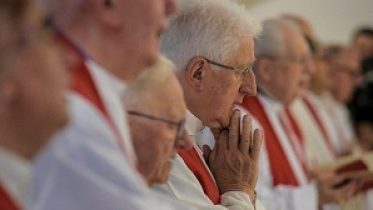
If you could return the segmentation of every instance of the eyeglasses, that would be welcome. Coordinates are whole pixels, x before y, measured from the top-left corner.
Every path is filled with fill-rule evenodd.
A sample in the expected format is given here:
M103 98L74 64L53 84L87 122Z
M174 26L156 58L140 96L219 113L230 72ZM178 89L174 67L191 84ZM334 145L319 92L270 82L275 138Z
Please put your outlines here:
M360 78L361 76L361 74L359 70L355 69L349 67L344 64L338 63L335 64L339 67L335 68L334 67L334 71L344 73L351 77L352 78Z
M161 118L146 114L135 111L127 111L127 113L131 115L145 118L151 120L155 121L159 121L167 124L173 126L175 126L177 129L175 140L175 144L177 144L178 140L180 140L184 138L185 128L185 119L183 119L178 122L173 121Z
M208 59L204 58L207 62L213 65L218 66L222 68L224 68L228 70L234 71L234 72L242 74L244 76L248 74L252 69L252 64L250 64L244 68L242 69L235 67L228 66L223 64L218 63L214 61L212 61Z

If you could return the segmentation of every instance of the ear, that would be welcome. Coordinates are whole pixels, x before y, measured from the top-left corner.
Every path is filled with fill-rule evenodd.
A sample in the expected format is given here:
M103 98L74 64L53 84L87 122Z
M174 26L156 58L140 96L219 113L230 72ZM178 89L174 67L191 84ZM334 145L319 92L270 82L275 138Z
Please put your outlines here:
M207 63L202 57L193 57L188 63L184 72L185 80L191 88L192 87L195 91L200 92L204 91L206 79L207 73L206 67Z
M116 28L116 27L120 26L123 20L122 15L123 11L121 3L123 1L113 0L93 0L95 1L91 1L92 7L93 7L99 21L103 23L103 24L112 28Z
M263 58L258 58L255 64L255 74L258 79L258 80L262 80L263 82L267 82L271 80L272 74L273 64L272 60L268 58L262 57Z

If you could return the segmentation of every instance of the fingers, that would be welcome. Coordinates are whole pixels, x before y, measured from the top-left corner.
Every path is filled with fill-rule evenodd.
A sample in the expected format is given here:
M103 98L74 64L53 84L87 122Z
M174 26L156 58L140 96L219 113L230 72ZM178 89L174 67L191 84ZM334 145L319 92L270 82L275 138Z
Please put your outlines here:
M239 148L242 153L247 155L248 153L249 155L249 151L252 140L252 128L251 119L249 115L245 115L243 119L243 127L241 137L239 144Z
M263 141L263 134L261 130L257 129L255 129L253 136L252 145L250 145L250 150L249 148L250 156L253 160L258 161L259 159L261 146Z
M238 147L240 130L240 116L241 114L239 110L235 110L231 118L229 130L228 148L229 149L239 148Z
M212 158L216 158L218 154L222 153L227 148L228 132L227 130L222 130L218 138L212 151Z

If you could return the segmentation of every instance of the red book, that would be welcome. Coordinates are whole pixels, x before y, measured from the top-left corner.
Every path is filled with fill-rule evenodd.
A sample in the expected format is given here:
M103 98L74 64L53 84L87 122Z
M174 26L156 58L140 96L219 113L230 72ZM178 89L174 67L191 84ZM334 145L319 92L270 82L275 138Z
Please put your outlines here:
M364 161L363 159L357 159L338 167L335 171L338 174L340 174L352 172L366 172L366 174L367 174L371 173L373 176L373 172L369 172L369 170L368 166ZM364 183L360 190L361 191L363 192L373 188L373 180L367 180L369 181L364 181Z

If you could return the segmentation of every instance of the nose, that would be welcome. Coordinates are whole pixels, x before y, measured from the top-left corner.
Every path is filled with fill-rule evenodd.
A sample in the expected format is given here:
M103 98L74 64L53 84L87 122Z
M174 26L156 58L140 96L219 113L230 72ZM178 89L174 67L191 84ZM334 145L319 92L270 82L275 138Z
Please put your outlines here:
M243 95L254 96L257 94L257 88L255 76L253 72L251 71L247 73L248 74L244 76L244 79L242 84L240 88L240 91Z
M167 17L172 15L176 13L177 9L177 6L175 0L165 0L165 14Z
M184 131L183 138L179 139L176 140L175 144L175 148L178 149L189 149L191 148L193 144L192 139L188 134L185 129Z

